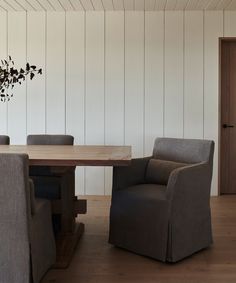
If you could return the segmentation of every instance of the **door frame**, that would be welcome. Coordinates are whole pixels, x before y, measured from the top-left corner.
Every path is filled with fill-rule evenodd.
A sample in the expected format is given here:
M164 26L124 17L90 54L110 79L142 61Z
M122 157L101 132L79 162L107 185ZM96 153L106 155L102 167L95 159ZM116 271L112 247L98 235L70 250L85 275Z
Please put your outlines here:
M221 163L222 146L221 142L222 126L223 123L221 115L222 111L222 107L221 100L222 100L224 93L223 95L221 87L222 75L222 56L221 58L222 52L222 46L224 42L235 42L236 44L236 37L220 37L219 40L219 77L218 84L219 96L219 100L218 107L219 105L218 111L219 115L218 128L218 139L219 143L218 152L218 195L222 195L221 190L221 184L222 170L221 166L222 162Z

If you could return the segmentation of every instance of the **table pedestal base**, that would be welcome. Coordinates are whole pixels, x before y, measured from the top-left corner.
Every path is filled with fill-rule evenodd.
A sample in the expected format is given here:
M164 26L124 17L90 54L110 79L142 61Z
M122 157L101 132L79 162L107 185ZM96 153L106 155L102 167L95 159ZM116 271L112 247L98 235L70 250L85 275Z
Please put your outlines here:
M69 233L60 235L59 234L56 240L56 244L57 252L56 262L53 267L53 268L58 269L64 269L68 267L70 263L77 244L84 231L84 224L82 223L76 223L75 225L75 229L73 233Z

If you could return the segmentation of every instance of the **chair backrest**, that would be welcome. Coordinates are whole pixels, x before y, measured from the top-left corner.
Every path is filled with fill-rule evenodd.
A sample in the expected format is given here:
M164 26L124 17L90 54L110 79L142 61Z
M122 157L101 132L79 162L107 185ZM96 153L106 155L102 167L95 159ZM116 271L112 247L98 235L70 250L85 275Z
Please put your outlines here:
M0 145L9 145L10 143L10 137L5 135L0 135Z
M73 145L74 143L74 137L70 135L51 135L44 134L40 135L28 135L27 138L27 144L30 145Z
M0 261L0 282L5 283L9 282L16 283L28 283L30 276L30 256L29 233L29 215L30 211L29 204L28 163L28 156L24 154L0 154L0 240L1 244Z
M193 164L194 163L204 162L204 161L212 164L213 160L214 142L209 140L189 139L167 138L156 138L153 151L153 157L157 159L173 161Z

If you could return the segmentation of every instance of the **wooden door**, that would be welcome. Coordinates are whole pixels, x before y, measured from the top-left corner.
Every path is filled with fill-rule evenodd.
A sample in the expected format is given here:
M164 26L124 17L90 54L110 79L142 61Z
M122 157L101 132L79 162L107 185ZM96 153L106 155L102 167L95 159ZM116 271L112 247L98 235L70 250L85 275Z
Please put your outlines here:
M220 67L221 91L221 130L220 165L220 194L236 194L236 39L222 39L220 43L221 57L220 63Z

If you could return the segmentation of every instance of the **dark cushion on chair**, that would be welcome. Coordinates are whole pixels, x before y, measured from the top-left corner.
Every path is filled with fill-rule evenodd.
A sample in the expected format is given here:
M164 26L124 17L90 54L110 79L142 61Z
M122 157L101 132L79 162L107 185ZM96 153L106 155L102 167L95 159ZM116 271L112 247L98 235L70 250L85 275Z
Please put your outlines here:
M5 135L0 135L0 145L9 145L10 143L10 137Z
M162 185L152 184L141 184L139 185L131 186L125 189L125 193L128 199L130 196L131 198L140 199L143 201L145 199L149 199L149 201L164 200L166 200L166 186ZM123 190L121 190L120 189L121 195Z
M156 184L167 185L169 177L172 171L178 168L186 166L186 164L177 162L163 160L157 159L150 159L150 160L147 167L146 176L146 182L150 184Z
M30 145L73 145L74 141L74 137L70 135L48 135L42 134L44 135L28 135L27 138L27 144Z

